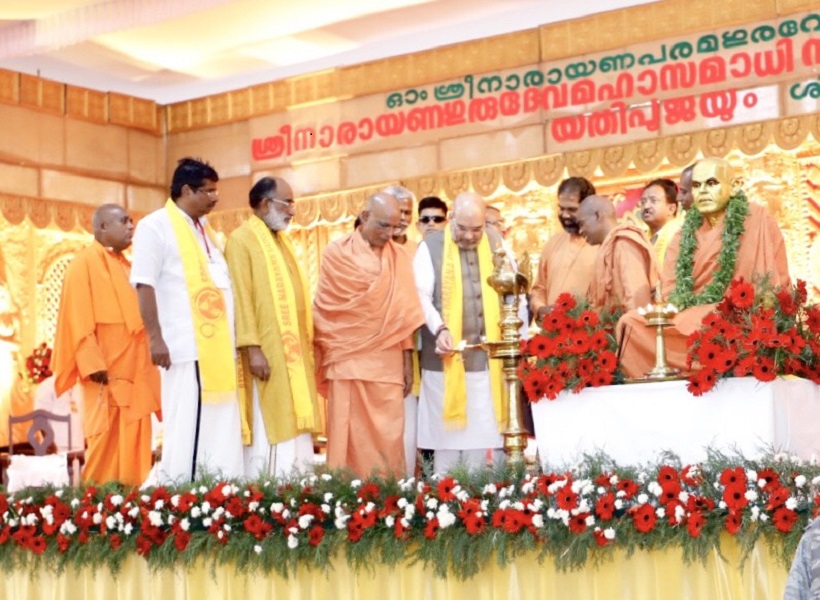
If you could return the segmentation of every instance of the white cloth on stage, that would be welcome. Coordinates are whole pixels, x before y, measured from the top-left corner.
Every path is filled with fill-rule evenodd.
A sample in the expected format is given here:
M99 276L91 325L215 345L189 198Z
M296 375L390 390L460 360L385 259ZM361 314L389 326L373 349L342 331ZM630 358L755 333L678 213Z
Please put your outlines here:
M443 415L444 374L441 372L422 370L422 380L418 411L418 447L427 449L466 450L500 448L504 444L496 419L490 389L489 371L466 372L466 414L467 419L466 427L462 429L450 429L445 426Z
M169 369L161 371L161 392L164 432L162 456L157 480L161 484L190 482L203 472L226 478L238 478L244 475L241 426L238 403L223 403L219 404L201 403L197 378L197 364L191 361L173 363ZM194 457L196 445L196 469L194 469Z
M411 393L404 398L405 408L404 441L405 454L406 474L409 478L415 475L417 456L417 435L418 399Z
M27 487L38 487L47 485L60 486L69 485L66 454L61 453L39 456L11 455L9 466L6 472L7 478L7 492L12 493Z
M244 447L244 467L245 477L252 479L267 476L285 477L292 474L295 470L304 471L310 468L314 461L314 447L313 438L310 433L302 433L291 439L272 445L269 442L259 402L257 381L253 380L253 430L252 445Z
M488 454L491 454L491 461L493 465L500 465L504 458L504 450L496 449L489 451L485 449L469 450L444 450L440 449L435 452L434 457L434 472L441 474L448 473L454 466L461 465L471 470L486 467L488 462Z
M70 449L68 442L68 431L63 423L53 423L54 439L58 451L79 450L84 449L83 407L82 386L78 383L59 397L56 395L54 383L55 379L53 375L40 382L34 393L34 410L44 410L61 416L70 415L71 445Z

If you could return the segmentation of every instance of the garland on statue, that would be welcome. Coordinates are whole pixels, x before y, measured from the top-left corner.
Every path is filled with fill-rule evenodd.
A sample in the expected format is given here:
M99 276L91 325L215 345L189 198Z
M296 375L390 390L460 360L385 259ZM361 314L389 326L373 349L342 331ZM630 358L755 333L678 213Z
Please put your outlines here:
M680 309L684 309L693 306L720 302L734 275L740 239L745 229L745 222L749 212L748 201L743 191L739 190L729 198L725 214L724 227L721 238L721 250L717 260L718 267L710 283L698 295L693 292L694 283L693 272L694 255L697 248L696 233L703 221L703 214L696 209L688 210L681 232L680 249L675 268L676 281L675 286L669 297L669 301Z

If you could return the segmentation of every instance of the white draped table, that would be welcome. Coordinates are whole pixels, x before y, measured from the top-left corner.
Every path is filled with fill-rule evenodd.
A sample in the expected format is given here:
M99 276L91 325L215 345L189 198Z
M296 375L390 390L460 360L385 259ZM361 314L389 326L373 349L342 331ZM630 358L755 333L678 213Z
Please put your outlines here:
M764 383L752 378L732 378L719 381L712 391L698 398L686 391L686 381L673 381L619 385L585 389L579 395L563 391L554 402L544 399L531 405L541 463L552 467L575 464L584 453L604 452L620 464L633 465L655 461L660 452L671 451L678 455L684 465L704 461L707 446L727 452L739 452L750 459L773 449L809 459L814 455L820 460L820 387L807 380L790 378Z

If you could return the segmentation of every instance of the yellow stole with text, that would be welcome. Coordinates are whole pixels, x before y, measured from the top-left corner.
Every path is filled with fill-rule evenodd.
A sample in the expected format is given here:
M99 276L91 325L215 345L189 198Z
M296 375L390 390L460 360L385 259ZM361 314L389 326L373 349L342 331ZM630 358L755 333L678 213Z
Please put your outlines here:
M223 291L215 286L210 275L206 256L181 211L172 200L168 198L165 207L171 222L182 261L193 320L198 357L202 402L216 404L237 401L237 373L234 347ZM214 231L206 224L204 229L211 243L218 247Z
M273 305L283 346L297 429L302 430L312 430L315 426L315 418L308 380L308 376L314 376L313 364L306 368L306 362L312 361L312 356L304 356L302 350L294 289L295 282L287 276L288 268L286 260L278 245L273 240L273 233L261 219L253 215L248 219L248 224L264 252ZM278 235L283 248L290 256L297 269L298 284L302 285L303 297L308 300L310 296L306 278L299 267L293 247L286 235ZM312 347L313 325L311 306L307 305L305 313L308 345Z
M442 316L456 344L462 339L463 310L463 286L459 248L453 239L450 224L445 229L441 273L442 305ZM444 420L447 427L455 429L466 427L466 374L461 352L443 358L444 384ZM477 249L482 295L482 305L485 323L487 341L500 341L500 309L498 296L486 280L493 273L493 260L489 241L485 233L479 243ZM504 378L503 380L501 360L489 359L491 393L496 417L500 431L505 425L506 417L503 404Z

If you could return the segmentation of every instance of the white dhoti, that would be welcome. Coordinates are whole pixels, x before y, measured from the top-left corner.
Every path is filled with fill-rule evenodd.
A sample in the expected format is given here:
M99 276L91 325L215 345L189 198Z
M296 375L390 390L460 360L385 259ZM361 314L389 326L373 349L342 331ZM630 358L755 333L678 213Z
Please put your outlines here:
M417 428L418 400L414 394L410 393L404 398L405 407L404 440L406 471L407 478L415 476L417 456Z
M479 466L487 463L487 451L502 448L503 439L498 426L490 390L490 380L489 371L473 372L466 372L466 426L461 429L450 429L445 425L443 415L444 372L423 370L418 412L418 447L436 450L434 465L436 472L444 472L456 463L463 462L469 466Z
M173 363L169 370L161 370L161 397L164 431L162 455L158 476L158 484L191 482L203 472L223 478L239 478L244 476L241 426L238 402L215 404L201 403L197 362Z
M302 471L309 469L312 465L314 460L314 447L312 435L308 433L299 434L295 438L272 445L269 442L259 402L257 382L253 381L253 390L252 445L244 447L244 461L245 477L253 479L265 476L285 477L297 470Z

